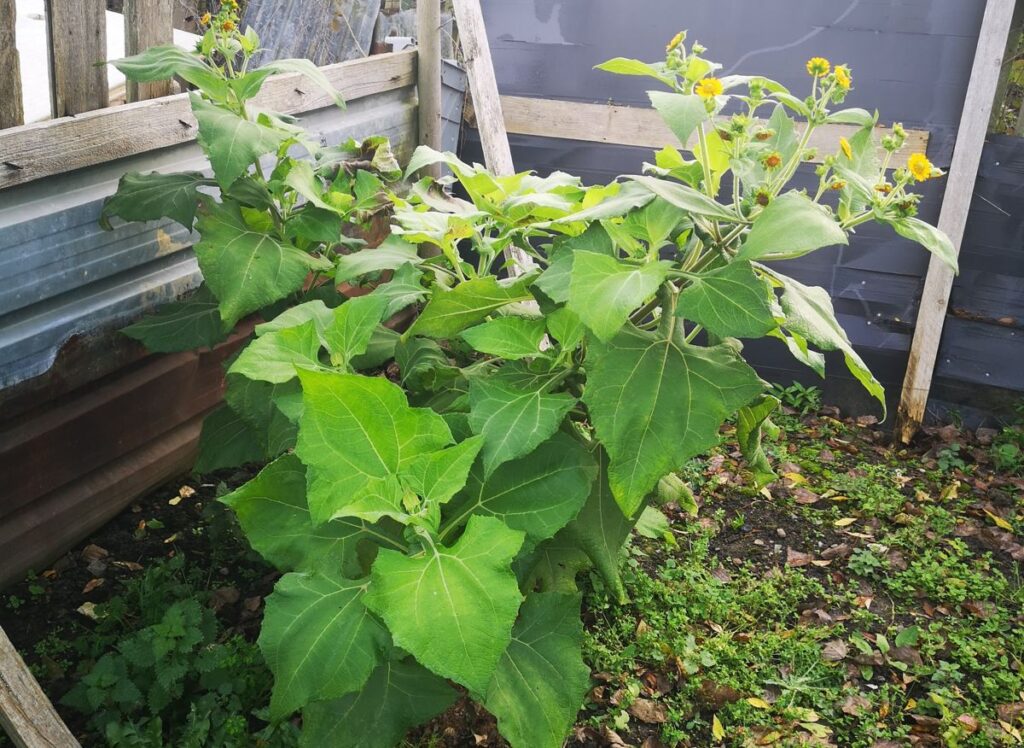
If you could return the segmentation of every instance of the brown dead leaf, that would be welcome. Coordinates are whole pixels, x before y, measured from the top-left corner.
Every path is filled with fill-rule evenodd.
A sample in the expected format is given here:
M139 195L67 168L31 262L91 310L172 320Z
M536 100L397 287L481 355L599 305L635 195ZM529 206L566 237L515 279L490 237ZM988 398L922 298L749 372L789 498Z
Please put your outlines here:
M106 549L94 544L89 544L82 549L80 556L87 564L95 560L99 560L107 558L110 554Z
M797 551L791 548L787 548L787 554L786 565L792 567L801 567L809 565L813 560L813 555L808 553Z
M703 679L695 698L699 703L716 711L728 704L740 701L744 697L741 693L731 686L720 684L709 679Z
M820 500L820 496L811 490L801 487L796 487L791 492L795 502L802 505L812 505L816 503Z
M604 742L604 745L613 748L626 748L628 744L624 742L622 738L614 731L606 725L602 729L602 734L601 736Z
M641 745L641 748L668 748L656 735L649 735Z
M823 659L832 662L839 662L847 657L849 650L848 644L843 639L834 639L824 644L822 654Z
M890 659L912 666L923 666L923 660L918 650L909 646L901 646L892 648L888 654Z
M227 605L237 603L240 598L240 593L237 588L228 586L219 588L213 591L210 598L209 605L215 612L220 610Z
M1014 703L1001 704L996 706L996 711L998 718L1002 721L1013 724L1024 717L1024 702L1016 702Z
M979 721L971 715L966 713L961 715L957 718L957 722L970 734L977 732L980 727Z
M653 724L661 724L667 721L667 706L661 702L650 699L642 698L637 698L633 702L627 709L628 713L639 720L646 723Z
M840 544L833 545L821 552L821 557L827 560L840 559L845 558L851 555L853 550L851 545L847 543L838 543Z
M105 579L101 578L93 578L88 581L83 588L82 594L88 594L100 587L105 583Z
M866 710L870 709L871 702L865 697L858 694L848 696L841 706L841 711L847 715L856 717L860 715Z
M985 620L991 618L996 612L996 608L995 604L989 601L980 601L970 600L964 602L961 607L976 617Z

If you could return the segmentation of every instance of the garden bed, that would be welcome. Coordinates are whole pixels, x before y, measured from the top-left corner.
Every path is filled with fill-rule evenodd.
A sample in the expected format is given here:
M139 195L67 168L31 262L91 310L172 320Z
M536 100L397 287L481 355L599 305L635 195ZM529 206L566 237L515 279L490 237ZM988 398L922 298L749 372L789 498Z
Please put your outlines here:
M1017 432L972 434L946 426L907 450L893 450L872 422L839 421L827 413L800 417L792 413L780 419L784 431L770 447L780 479L759 494L748 487L735 454L717 449L682 474L695 490L700 509L695 519L673 504L665 507L667 526L646 523L623 559L629 603L620 606L605 594L597 575L584 575L586 638L584 653L595 683L575 729L572 745L845 745L857 746L1018 744L1024 725L1024 589L1021 585L1021 490L1010 443ZM216 496L252 477L246 469L174 481L139 501L59 562L7 590L0 603L0 622L84 745L102 745L101 722L112 745L157 745L160 731L169 745L295 745L298 721L271 729L262 721L272 682L256 646L263 603L278 575L249 549ZM466 698L408 739L412 746L501 745L493 719ZM102 656L119 648L117 679L135 682L143 698L124 693L123 708L77 709L65 703L67 695ZM157 634L173 644L158 662L146 650ZM106 688L93 671L94 688Z

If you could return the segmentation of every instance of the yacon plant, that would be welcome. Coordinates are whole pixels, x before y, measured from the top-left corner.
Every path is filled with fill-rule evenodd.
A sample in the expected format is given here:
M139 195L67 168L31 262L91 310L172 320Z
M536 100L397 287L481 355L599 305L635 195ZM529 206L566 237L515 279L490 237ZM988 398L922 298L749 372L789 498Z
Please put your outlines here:
M195 88L189 95L198 128L198 143L208 157L213 173L127 173L103 207L102 222L109 229L113 218L143 222L167 217L198 233L194 249L205 282L190 298L167 306L122 331L159 353L212 346L226 339L245 317L273 319L295 304L314 300L325 318L348 298L338 286L368 268L357 259L368 238L377 243L386 235L391 207L387 192L397 188L402 172L385 137L325 146L290 117L257 108L252 103L271 73L300 73L322 88L340 108L345 103L321 71L307 60L279 60L252 70L249 61L260 45L255 31L238 29L238 3L224 2L218 15L205 14L201 20L207 30L192 52L173 46L154 47L139 55L111 63L132 80L151 81L177 76ZM199 469L206 470L277 457L295 429L272 404L283 382L255 382L232 372L228 376L227 404L205 421ZM371 336L372 356L388 358L398 335L382 327ZM308 347L310 342L291 330L287 345Z
M737 438L758 482L771 478L760 431L778 403L742 356L741 338L776 337L802 362L821 372L824 351L840 350L852 372L881 402L883 393L837 323L826 291L802 285L765 264L846 242L854 228L870 219L890 225L953 264L949 240L916 218L912 184L939 174L921 154L893 172L886 167L906 136L897 126L874 144L875 118L862 110L833 110L851 87L850 71L817 58L808 63L812 93L802 100L766 77L714 77L716 66L679 35L661 63L613 60L603 66L613 72L648 75L670 87L651 100L694 159L669 146L643 174L589 189L568 174L496 176L447 154L419 148L406 173L443 161L455 177L393 195L393 233L408 242L346 255L326 255L334 282L393 272L392 281L330 310L315 300L298 303L262 325L228 372L240 381L237 407L275 439L267 451L279 454L252 480L226 497L254 548L285 572L267 602L260 644L275 678L270 715L280 720L301 709L306 746L393 746L413 727L447 709L462 689L496 716L500 731L515 748L561 746L591 682L581 651L579 572L593 567L612 596L625 596L618 572L619 553L646 504L682 497L686 489L673 471L717 442L723 422L735 416ZM789 188L818 127L853 122L859 130L821 161L815 193ZM382 320L402 308L423 304L415 323L388 347L369 357ZM444 187L456 180L469 200L453 197ZM413 250L416 244L437 248L426 260Z

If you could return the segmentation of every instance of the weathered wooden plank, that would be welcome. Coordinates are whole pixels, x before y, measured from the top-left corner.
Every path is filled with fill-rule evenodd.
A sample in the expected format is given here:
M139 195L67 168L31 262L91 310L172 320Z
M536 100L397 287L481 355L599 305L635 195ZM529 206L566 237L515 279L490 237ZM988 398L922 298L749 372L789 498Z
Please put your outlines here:
M983 20L950 168L938 227L948 234L958 252L962 241L1007 44L1016 0L988 0ZM930 260L896 420L896 435L907 444L923 422L954 276L947 265L933 256Z
M501 96L500 101L507 133L658 149L678 141L656 111L646 108L511 96ZM813 163L821 163L826 155L837 153L839 137L850 137L859 129L853 125L830 124L815 129L808 146L817 150ZM925 130L907 129L908 136L904 147L893 156L892 168L904 166L910 153L927 151L930 134ZM880 126L876 131L879 138L890 130ZM480 119L474 102L473 118ZM687 147L692 148L696 141L695 135Z
M1 627L0 630L0 723L17 748L74 748L80 745L65 725L31 673L18 652Z
M417 74L419 143L441 151L442 137L442 91L441 68L442 64L440 19L440 0L420 0L417 4L417 39L418 43ZM441 173L441 164L434 164L426 170L437 179Z
M260 65L275 59L300 57L309 59L320 66L367 56L370 51L374 28L380 9L380 0L248 0L242 20L243 26L250 26L259 31L262 49L254 56L253 64Z
M137 55L152 46L173 43L174 0L125 0L123 9L125 29L125 56ZM141 101L169 95L172 91L170 80L140 83L129 80L126 84L126 101L131 102Z
M74 117L27 125L0 132L0 189L116 159L195 140L197 129L187 94L173 96L119 106ZM345 62L323 68L324 73L346 99L352 100L413 85L415 81L415 50ZM294 114L332 106L332 99L297 73L269 78L255 104L259 107L285 113Z
M51 106L53 117L57 118L79 114L108 106L109 87L105 63L107 58L105 0L48 0L47 7L48 41L51 89Z
M15 28L16 18L16 0L0 0L0 72L0 129L18 126L24 124L24 118L19 56L16 46Z
M486 164L493 173L500 176L513 175L515 171L509 143L486 30L479 0L453 0L453 8L463 55L463 62L468 74L472 99ZM513 261L510 270L512 276L524 273L535 264L523 250L513 246L506 250L506 256Z

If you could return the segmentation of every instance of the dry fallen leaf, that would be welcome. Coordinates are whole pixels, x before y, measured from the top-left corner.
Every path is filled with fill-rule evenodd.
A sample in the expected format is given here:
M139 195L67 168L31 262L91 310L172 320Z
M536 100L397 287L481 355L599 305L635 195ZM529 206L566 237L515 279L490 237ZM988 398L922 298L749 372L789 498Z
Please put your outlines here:
M808 489L802 487L793 488L792 494L795 502L802 505L811 505L817 503L820 499L819 495Z
M92 620L98 620L98 617L95 611L96 608L96 604L92 602L85 602L75 610L80 614Z
M86 583L82 591L82 594L88 594L103 585L106 579L100 578L93 578Z
M812 554L796 551L791 548L787 548L787 554L786 565L793 567L801 567L806 566L812 562L813 558Z
M755 708L765 710L771 709L771 705L763 699L756 697L750 697L746 699L746 702Z
M190 498L196 494L196 490L192 487L187 485L183 485L179 490L179 496L186 499Z
M97 560L103 559L109 556L109 552L105 549L95 544L90 544L84 547L80 555L83 561L87 563Z
M636 698L627 710L632 716L643 722L653 724L660 724L667 721L667 708L665 704L654 700L643 698Z
M854 517L844 517L839 519L834 522L834 526L839 527L846 527L853 524L858 520Z
M823 648L822 657L827 661L834 662L838 662L846 658L849 651L849 646L843 639L834 639L824 644Z
M1007 520L992 512L986 509L983 511L1000 528L1009 532L1013 532L1013 527Z

